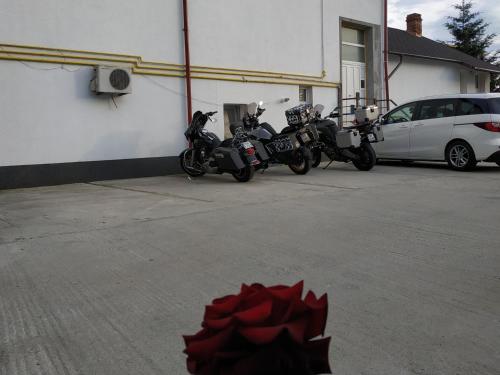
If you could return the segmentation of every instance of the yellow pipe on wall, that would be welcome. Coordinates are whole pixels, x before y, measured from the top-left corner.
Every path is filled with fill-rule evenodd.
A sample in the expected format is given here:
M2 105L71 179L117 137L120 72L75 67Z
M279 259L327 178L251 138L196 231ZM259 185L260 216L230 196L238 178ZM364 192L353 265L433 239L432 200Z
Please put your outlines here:
M110 64L120 64L131 68L134 74L139 74L169 77L184 77L185 66L178 64L159 62L144 62L141 56L80 50L72 50L47 47L7 44L0 44L0 60L24 61L38 63L46 63L90 66ZM210 67L204 66L192 66L193 79L213 80L246 83L278 84L291 85L303 85L336 88L340 87L340 83L324 81L325 72L318 76L290 73L267 72L265 71Z

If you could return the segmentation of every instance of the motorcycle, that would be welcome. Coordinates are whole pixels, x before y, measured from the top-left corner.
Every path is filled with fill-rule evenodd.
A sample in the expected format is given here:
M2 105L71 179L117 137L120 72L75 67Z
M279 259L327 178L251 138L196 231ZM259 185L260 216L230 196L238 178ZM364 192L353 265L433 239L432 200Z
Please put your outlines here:
M310 125L305 121L312 112L312 107L301 106L293 108L287 112L288 126L279 133L267 122L259 123L259 117L265 112L262 101L258 105L255 103L248 104L248 111L243 119L243 129L250 138L262 142L269 155L270 159L262 164L258 169L265 169L271 164L286 164L295 173L301 175L308 173L311 168L312 160L312 155L308 145L316 140L318 135L315 129L314 125ZM231 124L231 131L234 135L238 128L242 128L242 124Z
M319 141L311 148L313 156L313 168L318 167L322 160L323 153L330 159L330 163L324 168L326 169L335 161L346 162L352 162L357 169L363 171L368 171L372 169L376 163L376 154L371 144L376 142L383 141L383 134L380 125L375 125L375 120L378 119L378 108L374 106L356 109L356 116L355 125L351 127L344 127L341 131L334 119L340 118L337 108L324 118L320 117L325 107L321 105L318 105L314 108L315 112L315 117L313 121L319 134Z
M204 128L208 121L216 122L211 118L218 112L213 112L203 113L198 111L194 114L190 125L184 134L186 138L190 143L190 147L184 150L179 156L181 168L190 176L195 177L200 177L207 173L214 173L218 174L229 173L239 182L248 182L253 178L255 169L261 162L256 156L256 151L255 142L251 142L244 133L238 132L233 138L222 141L218 138L216 134L209 132ZM261 155L261 158L265 159L266 155Z

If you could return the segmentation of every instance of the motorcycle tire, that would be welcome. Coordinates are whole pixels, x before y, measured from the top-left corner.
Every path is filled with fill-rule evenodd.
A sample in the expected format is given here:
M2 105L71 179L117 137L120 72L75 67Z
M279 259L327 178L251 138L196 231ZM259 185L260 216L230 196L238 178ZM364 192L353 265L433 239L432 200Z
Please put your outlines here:
M313 157L312 168L317 168L321 162L322 160L322 151L319 149L315 149L312 153Z
M206 172L202 169L197 170L187 166L186 163L186 157L188 153L193 153L194 149L187 149L183 151L179 157L180 161L180 165L183 171L187 174L192 177L199 177L203 176Z
M376 154L371 144L367 143L362 143L358 152L360 159L358 160L353 160L353 163L358 170L364 171L368 171L372 169L376 163L377 157L376 159Z
M236 173L232 173L232 175L237 181L242 183L250 181L253 177L255 172L255 168L252 166L247 166Z
M312 153L308 148L302 147L293 152L292 159L288 165L291 170L295 173L299 175L304 175L308 173L311 168L312 164Z

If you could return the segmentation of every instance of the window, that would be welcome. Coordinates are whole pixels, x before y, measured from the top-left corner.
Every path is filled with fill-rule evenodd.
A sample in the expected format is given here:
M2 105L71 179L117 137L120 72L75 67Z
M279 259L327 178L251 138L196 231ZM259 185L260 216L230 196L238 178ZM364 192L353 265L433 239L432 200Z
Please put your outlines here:
M490 112L492 114L500 114L500 98L492 98L488 100Z
M232 135L230 129L231 124L237 123L241 122L243 115L248 111L247 104L224 104L224 139L232 138Z
M478 114L488 113L488 104L486 100L482 99L475 99L471 98L469 99L460 99L458 107L457 116L477 115Z
M306 86L299 86L299 102L302 103L312 104L312 87Z
M426 120L430 119L451 117L455 116L455 99L442 99L436 100L424 101L421 105L418 120Z
M363 63L366 61L365 44L365 32L362 30L345 27L342 27L342 60L344 61L359 62Z
M480 79L479 74L476 74L475 77L475 85L476 89L479 89L480 85Z
M399 108L385 116L384 120L384 124L391 124L405 122L412 121L413 116L416 107L416 103L413 103L406 105Z

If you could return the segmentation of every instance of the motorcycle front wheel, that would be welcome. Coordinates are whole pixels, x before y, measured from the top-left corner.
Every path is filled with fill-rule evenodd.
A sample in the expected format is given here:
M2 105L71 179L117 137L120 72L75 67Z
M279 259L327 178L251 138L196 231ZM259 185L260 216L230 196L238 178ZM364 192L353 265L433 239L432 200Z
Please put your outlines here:
M371 144L367 143L362 143L360 147L357 151L358 156L361 158L357 160L353 160L353 163L358 170L364 171L368 171L372 169L376 163L376 154Z
M246 166L246 167L238 171L239 172L232 173L233 177L239 182L246 182L250 181L253 177L255 172L255 168L252 166Z
M308 173L311 168L312 164L312 153L307 147L302 147L297 150L293 152L291 159L288 165L291 170L295 173L299 175L304 175Z
M194 149L185 149L179 157L180 159L180 165L183 171L192 177L199 177L203 176L206 172L200 164L199 162L195 161L191 167L191 161L194 156Z

